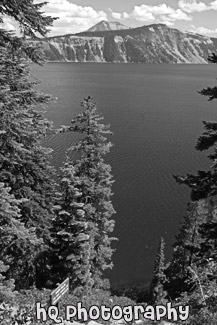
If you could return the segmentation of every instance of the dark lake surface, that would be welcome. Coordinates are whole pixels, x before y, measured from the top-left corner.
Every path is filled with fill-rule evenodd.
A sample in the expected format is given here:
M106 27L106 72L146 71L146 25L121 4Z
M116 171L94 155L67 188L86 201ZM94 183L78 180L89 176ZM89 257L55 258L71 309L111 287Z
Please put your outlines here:
M179 224L186 210L186 205L189 200L189 192L187 188L176 184L172 175L177 174L195 173L199 169L207 169L210 163L205 154L197 152L194 148L197 137L202 133L202 120L217 120L217 102L211 102L197 93L204 87L216 85L217 69L216 65L151 65L129 64L50 63L43 67L32 66L33 74L42 81L40 89L59 98L57 102L50 105L45 116L58 126L62 124L69 124L71 119L80 112L80 103L84 97L91 95L95 99L98 109L105 118L105 124L110 123L114 134L110 139L114 145L110 153L105 159L112 167L112 171L115 181L113 188L113 204L117 212L114 216L116 223L114 235L120 240L115 244L116 250L113 256L114 268L106 274L112 284L119 284L140 281L145 282L150 279L157 247L161 236L165 237L166 245L166 257L168 262L171 256L173 243L178 230ZM54 165L59 166L64 157L64 150L74 142L71 134L63 135L58 135L46 141L46 145L54 148Z

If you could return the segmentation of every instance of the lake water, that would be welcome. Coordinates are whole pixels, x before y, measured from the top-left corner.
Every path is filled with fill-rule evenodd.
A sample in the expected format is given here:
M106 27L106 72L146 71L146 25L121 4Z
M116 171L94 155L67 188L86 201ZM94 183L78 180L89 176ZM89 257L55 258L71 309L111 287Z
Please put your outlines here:
M50 63L43 67L32 66L33 74L42 81L40 88L58 98L57 102L50 105L46 115L57 126L63 124L69 124L70 120L80 112L80 103L84 97L91 95L95 99L99 111L105 118L105 124L110 123L114 134L110 139L114 145L106 159L111 165L115 182L113 188L113 204L117 212L114 216L116 223L114 235L120 240L115 244L116 250L113 256L114 269L106 273L112 284L119 284L140 281L145 282L150 279L157 247L161 236L165 237L166 245L166 259L170 259L172 251L172 244L178 231L179 223L185 213L186 205L189 200L189 192L187 188L177 185L172 176L174 174L194 173L199 169L208 168L209 162L204 153L197 152L194 148L197 137L202 133L202 120L217 120L217 102L211 102L197 93L203 87L214 86L217 75L217 65L166 65L63 63ZM45 144L54 148L54 165L59 166L64 156L65 149L73 143L72 133L52 137Z

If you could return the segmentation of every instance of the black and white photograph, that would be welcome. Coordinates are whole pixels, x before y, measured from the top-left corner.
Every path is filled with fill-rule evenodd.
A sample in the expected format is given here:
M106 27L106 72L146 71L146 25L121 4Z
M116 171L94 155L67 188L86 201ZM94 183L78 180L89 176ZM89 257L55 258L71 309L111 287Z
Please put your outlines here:
M37 0L0 0L0 324L5 325L104 325L173 325L217 325L217 317L217 0Z

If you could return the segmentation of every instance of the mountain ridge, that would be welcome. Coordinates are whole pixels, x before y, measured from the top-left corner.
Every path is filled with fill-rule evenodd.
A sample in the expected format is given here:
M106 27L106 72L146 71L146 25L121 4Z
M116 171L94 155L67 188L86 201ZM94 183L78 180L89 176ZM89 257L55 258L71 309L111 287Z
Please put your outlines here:
M82 62L99 62L122 63L207 63L207 59L210 54L217 51L217 38L212 38L190 32L181 31L177 29L169 27L163 24L153 24L151 25L128 29L97 31L88 31L75 34L70 34L54 37L50 37L45 40L40 41L42 45L45 55L49 61Z
M95 32L100 31L113 30L130 29L130 27L128 27L119 22L115 21L108 22L108 21L103 20L101 21L90 28L85 32Z

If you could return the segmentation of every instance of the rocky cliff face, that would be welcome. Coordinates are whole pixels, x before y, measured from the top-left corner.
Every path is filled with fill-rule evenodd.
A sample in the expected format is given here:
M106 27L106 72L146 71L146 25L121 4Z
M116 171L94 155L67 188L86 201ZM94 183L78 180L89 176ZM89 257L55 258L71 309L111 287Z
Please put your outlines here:
M69 35L54 37L41 41L45 55L49 61L95 62L152 63L206 63L208 56L212 53L217 51L217 39L191 33L185 32L170 28L162 24L156 24L137 28L125 30L100 31L96 32L86 32L74 35Z

